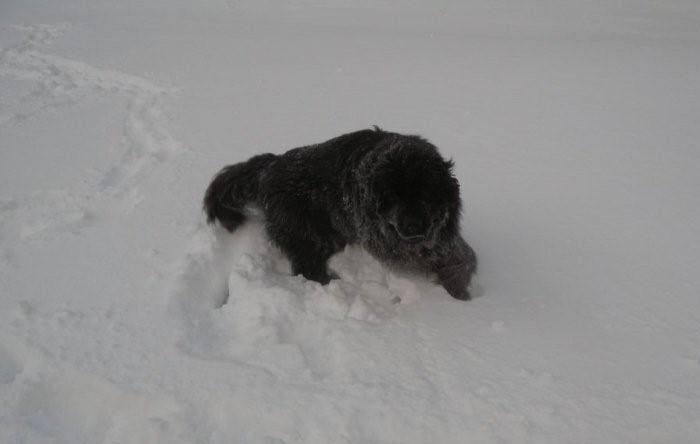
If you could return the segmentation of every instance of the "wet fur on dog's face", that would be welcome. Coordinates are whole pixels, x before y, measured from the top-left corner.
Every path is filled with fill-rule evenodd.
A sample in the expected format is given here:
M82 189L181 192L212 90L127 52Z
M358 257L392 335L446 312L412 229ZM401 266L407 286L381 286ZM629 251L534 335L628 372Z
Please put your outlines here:
M376 219L387 241L393 244L397 243L418 244L431 248L442 238L453 235L459 218L460 207L459 184L452 174L452 162L443 160L434 150L411 146L401 146L393 149L375 166L371 180L370 194L374 196Z

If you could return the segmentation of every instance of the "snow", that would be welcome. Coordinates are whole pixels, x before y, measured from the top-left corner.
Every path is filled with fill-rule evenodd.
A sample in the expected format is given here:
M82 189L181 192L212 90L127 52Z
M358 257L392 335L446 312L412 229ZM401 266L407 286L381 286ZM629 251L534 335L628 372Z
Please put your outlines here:
M362 1L147 1L8 0L0 6L0 442L5 443L621 443L694 443L700 433L700 208L696 192L700 187L700 7L693 1L552 2ZM349 248L330 263L342 279L324 287L289 274L289 264L265 237L258 216L233 236L204 225L200 202L207 183L220 167L262 152L279 152L375 124L390 130L423 134L454 159L466 206L462 230L480 257L478 297L465 304L423 278L389 271L360 249Z

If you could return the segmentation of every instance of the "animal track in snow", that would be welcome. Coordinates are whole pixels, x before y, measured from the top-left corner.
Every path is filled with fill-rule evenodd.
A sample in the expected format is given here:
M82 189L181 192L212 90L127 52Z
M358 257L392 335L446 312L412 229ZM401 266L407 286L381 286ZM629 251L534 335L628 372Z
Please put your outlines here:
M195 413L179 402L147 393L134 392L101 378L55 362L48 356L39 351L25 346L10 335L4 335L0 344L0 392L7 392L6 403L0 407L0 439L7 438L2 442L47 442L48 436L58 440L50 442L87 442L104 443L145 442L192 442L191 419ZM22 439L16 439L21 432Z
M176 91L172 88L161 87L144 78L111 70L101 69L79 61L48 53L47 49L69 26L30 25L14 27L26 34L25 38L15 45L0 50L0 77L10 77L31 84L31 91L19 99L11 115L0 122L0 128L16 125L41 113L85 100L92 95L111 95L128 99L121 146L123 153L118 163L110 167L98 180L98 185L91 194L79 194L59 190L46 193L64 193L63 203L70 201L68 212L62 211L61 204L56 207L42 207L44 213L56 210L51 223L39 214L27 218L32 222L23 226L25 238L53 227L78 227L87 219L109 208L105 201L138 201L137 188L143 178L171 155L181 150L181 145L169 132L166 118L163 113L163 99ZM30 207L39 207L41 199L30 198L15 200L16 210L27 212ZM14 211L5 207L5 213Z
M24 199L14 199L0 203L0 227L11 222L16 225L16 234L21 241L41 235L44 231L59 232L68 232L77 233L94 218L94 214L87 204L90 202L89 196L81 196L59 190L50 190L42 193L36 193Z

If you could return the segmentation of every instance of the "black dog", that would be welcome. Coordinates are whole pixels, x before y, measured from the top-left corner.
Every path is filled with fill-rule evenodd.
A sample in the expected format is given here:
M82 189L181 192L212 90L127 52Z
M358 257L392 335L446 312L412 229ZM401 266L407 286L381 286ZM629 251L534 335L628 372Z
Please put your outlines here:
M323 143L293 149L281 155L265 154L252 157L248 161L225 167L213 180L206 192L203 204L210 224L217 220L229 231L234 230L245 221L244 206L255 203L265 214L267 231L271 239L290 259L293 273L324 284L331 280L327 267L328 259L347 245L359 243L380 261L403 268L432 273L453 297L463 300L470 299L468 286L477 264L475 254L459 233L461 204L458 182L451 172L453 162L444 160L433 145L419 137L387 132L376 127L343 135Z

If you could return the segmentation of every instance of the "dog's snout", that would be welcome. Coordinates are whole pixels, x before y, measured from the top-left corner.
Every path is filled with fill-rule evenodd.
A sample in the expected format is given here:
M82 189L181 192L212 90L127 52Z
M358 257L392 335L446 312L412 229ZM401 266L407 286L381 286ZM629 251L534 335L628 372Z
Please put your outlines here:
M416 220L410 220L403 225L400 230L407 236L414 236L423 234L423 225L420 221Z
M408 217L400 220L396 227L397 230L400 236L406 240L415 241L421 241L425 239L426 229L426 225L420 218Z

